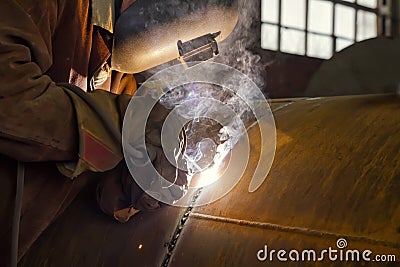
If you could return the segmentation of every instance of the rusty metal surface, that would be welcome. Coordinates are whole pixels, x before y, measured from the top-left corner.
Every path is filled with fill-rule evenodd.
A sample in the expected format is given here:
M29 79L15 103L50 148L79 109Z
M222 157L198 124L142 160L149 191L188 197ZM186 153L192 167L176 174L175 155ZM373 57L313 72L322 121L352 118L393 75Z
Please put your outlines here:
M245 267L250 266L322 266L338 267L347 266L353 267L364 266L391 266L395 267L397 263L378 264L376 263L365 264L360 262L351 262L345 263L342 261L331 262L327 257L324 261L318 262L279 262L275 255L272 261L267 260L263 262L257 260L257 252L267 244L269 250L275 249L277 251L281 249L288 251L295 249L300 251L306 249L315 249L317 252L330 247L337 250L336 243L337 239L332 237L323 237L264 228L225 222L221 222L197 218L191 215L169 265L171 267L194 266L241 266ZM349 247L356 248L360 250L368 249L378 254L400 254L398 249L356 241L350 241Z
M247 189L250 179L258 160L258 155L261 148L258 127L252 128L249 132L252 152L248 168L243 178L230 194L212 204L194 209L187 224L171 261L171 266L184 266L190 263L191 266L254 266L257 262L256 253L267 243L274 248L320 248L335 247L336 240L341 237L345 237L353 248L369 248L377 253L393 253L400 257L400 99L390 95L375 95L325 98L293 101L288 105L272 106L277 124L277 147L275 159L271 171L261 188L254 193L248 193ZM212 189L201 194L200 198L212 193ZM342 266L340 262L331 266ZM291 266L300 264L295 262Z
M272 249L325 249L336 246L336 240L341 237L346 238L351 249L371 249L374 253L395 254L400 261L400 99L390 95L371 95L289 100L272 103L271 107L274 113L277 127L277 150L272 168L263 185L254 193L248 193L248 187L262 148L257 126L250 129L251 156L244 176L232 192L212 204L191 209L171 251L167 266L336 266L360 266L361 263L346 264L342 262L298 263L259 262L255 254L267 244ZM114 224L97 212L93 202L90 206L88 198L85 194L52 226L48 229L24 258L20 266L161 266L169 250L168 246L176 233L177 226L187 210L166 207L157 212L142 214L126 225ZM200 194L199 198L206 198L213 194L212 188ZM382 264L378 266L397 266L398 262ZM374 262L362 266L376 266ZM139 244L143 244L142 250L138 250Z

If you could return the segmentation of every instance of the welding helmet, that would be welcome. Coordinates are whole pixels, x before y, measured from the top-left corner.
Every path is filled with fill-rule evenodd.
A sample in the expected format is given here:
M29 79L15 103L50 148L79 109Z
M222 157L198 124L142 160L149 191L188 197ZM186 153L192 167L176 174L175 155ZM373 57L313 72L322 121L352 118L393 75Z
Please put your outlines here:
M233 31L238 19L238 0L138 0L121 14L115 24L111 67L118 71L126 73L138 73L178 58L183 60L188 59L192 61L201 61L218 54L218 42L222 41Z

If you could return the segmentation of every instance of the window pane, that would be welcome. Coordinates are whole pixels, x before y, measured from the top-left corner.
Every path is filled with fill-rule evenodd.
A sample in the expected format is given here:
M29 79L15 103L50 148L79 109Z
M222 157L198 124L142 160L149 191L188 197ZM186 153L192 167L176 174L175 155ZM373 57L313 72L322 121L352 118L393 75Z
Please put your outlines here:
M337 4L336 7L335 29L335 35L349 38L354 39L355 29L355 12L354 8L348 7L343 5Z
M360 5L361 5L372 8L376 8L377 6L377 0L359 0L356 2Z
M307 44L308 42L308 48L307 55L313 57L328 59L332 56L332 39L331 37L312 34L309 34Z
M349 46L353 44L354 43L348 40L338 38L336 41L336 52L338 52Z
M279 12L278 0L262 0L262 13L261 17L263 22L279 23L278 22L278 10Z
M305 29L305 0L282 0L282 24L285 26L293 27L303 29Z
M288 29L281 28L281 51L284 52L295 54L304 55L305 51L305 33L300 31Z
M261 46L263 49L276 50L278 49L278 26L265 24L262 24L261 27Z
M313 31L327 34L331 34L332 32L332 21L333 21L332 17L333 9L332 11L333 6L332 2L327 1L315 0L310 0L309 19L309 30Z
M377 18L376 14L369 12L362 11L358 11L357 22L357 41L361 41L366 39L373 38L377 36Z

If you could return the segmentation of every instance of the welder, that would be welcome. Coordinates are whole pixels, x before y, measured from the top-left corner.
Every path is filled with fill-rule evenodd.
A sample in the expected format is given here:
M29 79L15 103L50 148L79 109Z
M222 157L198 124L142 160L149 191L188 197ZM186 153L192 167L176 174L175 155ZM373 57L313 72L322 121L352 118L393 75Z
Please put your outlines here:
M12 260L12 266L16 263L51 222L61 214L79 192L93 177L101 182L97 189L97 200L101 209L121 222L125 222L138 211L158 208L160 204L145 193L136 185L125 165L122 153L120 131L125 110L136 87L135 76L121 72L138 72L170 60L174 53L164 47L165 54L153 53L154 58L142 51L150 47L132 47L128 50L133 53L126 56L129 60L121 63L119 58L124 58L123 52L116 53L115 60L111 58L114 43L113 36L118 19L136 5L147 1L125 0L45 0L41 1L19 0L2 0L0 5L0 187L2 198L0 202L0 266L8 266L10 259L9 255L18 252ZM158 171L167 173L176 169L164 157L160 151L158 142L152 143L153 138L145 138L149 148L156 147L157 153L147 152L155 155L153 163ZM192 21L193 25L185 25L193 30L192 35L214 33L214 27L220 28L227 21L213 22L211 27L207 28L207 23ZM149 120L149 132L159 131L160 123L169 112L158 104ZM185 32L172 28L171 33L164 34L180 45L184 54L180 37L173 34ZM185 184L185 172L180 172L180 182ZM128 26L128 31L122 30L122 41L125 34L132 35ZM111 61L119 68L113 71ZM234 1L215 1L223 4ZM135 59L142 68L134 65ZM145 41L147 36L138 34ZM208 1L200 1L205 7ZM141 61L139 54L146 59ZM230 25L230 32L235 25ZM147 58L150 63L144 64Z

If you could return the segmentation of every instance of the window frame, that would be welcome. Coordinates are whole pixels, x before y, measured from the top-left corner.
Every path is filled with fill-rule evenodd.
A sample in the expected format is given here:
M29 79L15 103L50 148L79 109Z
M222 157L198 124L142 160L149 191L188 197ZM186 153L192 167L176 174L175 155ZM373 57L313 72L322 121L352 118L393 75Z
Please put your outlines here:
M342 0L320 0L323 1L332 2L332 25L331 34L323 33L315 31L309 29L310 4L310 0L305 0L305 28L303 29L299 27L287 26L282 24L282 0L278 0L278 19L277 23L266 21L264 21L261 15L261 24L277 26L277 50L271 50L281 52L282 44L282 29L294 30L305 34L304 43L304 53L299 55L302 56L310 57L308 49L309 47L308 41L310 35L322 36L331 38L332 46L332 56L337 52L337 40L340 39L340 40L352 42L353 44L357 42L358 30L357 24L359 11L365 11L376 15L377 21L377 36L387 36L391 31L387 29L390 24L390 20L388 24L388 16L382 12L382 6L390 6L390 0L377 0L377 8L373 8L359 4L357 0L353 2L349 2ZM339 36L335 35L336 13L336 6L339 5L345 6L353 8L355 12L354 25L354 36L351 38ZM264 50L270 50L269 48Z

